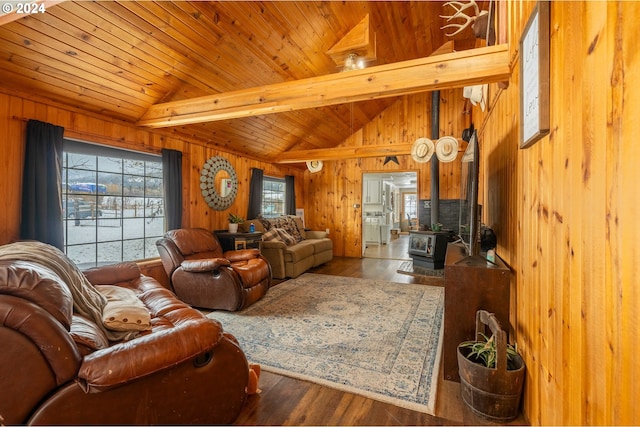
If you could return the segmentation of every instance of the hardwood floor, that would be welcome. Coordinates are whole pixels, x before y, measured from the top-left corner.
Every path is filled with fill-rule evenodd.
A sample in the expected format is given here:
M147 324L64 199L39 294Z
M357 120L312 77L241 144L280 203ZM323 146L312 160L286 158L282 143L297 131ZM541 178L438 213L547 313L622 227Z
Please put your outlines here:
M236 421L235 425L496 425L491 422L474 414L461 400L459 383L443 380L441 368L436 401L436 417L315 384L263 371L260 380L259 386L262 391L259 395L250 396L242 412ZM347 258L335 257L332 261L308 272L319 274L325 274L350 277L371 278L396 282L443 286L443 278L402 274L397 272L403 259L355 258ZM508 424L515 425L526 425L525 419L521 416Z
M408 254L409 234L400 234L398 238L391 240L386 244L367 244L363 256L366 258L393 259L400 259L407 260L411 259Z

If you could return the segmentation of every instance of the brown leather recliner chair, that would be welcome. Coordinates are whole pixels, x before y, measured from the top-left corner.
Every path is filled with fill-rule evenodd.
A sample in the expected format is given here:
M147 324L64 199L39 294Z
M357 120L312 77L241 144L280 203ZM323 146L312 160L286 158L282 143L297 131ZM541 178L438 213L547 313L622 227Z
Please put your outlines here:
M76 313L70 288L57 272L39 263L21 258L17 261L0 260L0 425L35 424L39 425L230 424L236 419L245 401L249 377L247 360L234 337L224 332L220 323L206 317L199 311L190 307L152 278L141 275L138 265L130 262L96 268L84 273L92 285L111 285L132 290L149 311L152 328L127 341L110 341L97 324Z
M164 267L174 292L183 301L196 307L218 310L237 311L249 306L263 297L271 286L272 278L271 266L258 249L233 250L224 252L218 240L212 232L202 228L189 228L168 231L156 244Z

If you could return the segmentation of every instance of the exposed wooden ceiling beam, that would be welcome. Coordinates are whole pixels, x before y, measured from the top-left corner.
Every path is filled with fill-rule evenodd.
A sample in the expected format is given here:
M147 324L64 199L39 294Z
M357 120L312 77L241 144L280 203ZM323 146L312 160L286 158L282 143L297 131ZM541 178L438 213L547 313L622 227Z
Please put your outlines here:
M393 144L395 145L373 146L343 147L337 147L324 149L300 150L282 153L274 163L298 163L313 160L320 160L325 161L357 158L378 157L382 157L400 155L407 155L411 153L412 144Z
M411 154L413 143L402 143L404 144L384 145L375 145L351 147L336 147L324 149L298 150L282 153L274 163L286 164L297 163L314 160L320 160L325 161L374 157L382 157L403 155L407 155ZM467 144L461 138L457 138L458 141L459 151L463 151Z
M138 125L157 128L232 119L361 101L471 85L503 81L510 79L510 70L508 45L503 44L396 63L376 66L361 70L340 73L212 95L153 105L139 121Z

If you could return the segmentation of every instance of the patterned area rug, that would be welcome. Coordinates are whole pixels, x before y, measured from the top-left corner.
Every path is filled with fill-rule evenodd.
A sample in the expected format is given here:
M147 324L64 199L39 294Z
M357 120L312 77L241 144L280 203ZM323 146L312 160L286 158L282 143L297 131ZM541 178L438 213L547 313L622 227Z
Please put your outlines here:
M298 278L286 281L272 288L262 300L239 313L213 312L207 315L222 322L225 331L232 333L238 339L250 362L260 364L264 370L313 382L417 411L434 414L441 349L444 288L306 273Z

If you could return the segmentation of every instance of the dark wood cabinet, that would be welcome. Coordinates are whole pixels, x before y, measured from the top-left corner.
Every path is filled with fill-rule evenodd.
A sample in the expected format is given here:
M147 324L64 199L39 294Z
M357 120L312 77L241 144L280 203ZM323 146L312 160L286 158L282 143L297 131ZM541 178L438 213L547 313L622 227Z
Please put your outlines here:
M510 269L496 256L495 265L489 264L485 258L481 256L468 257L460 244L449 244L447 248L444 277L445 291L445 301L443 347L443 362L444 378L453 381L459 381L457 357L457 347L461 342L474 339L476 311L482 309L494 313L505 331L510 331L509 317L510 307Z
M249 248L259 248L262 237L262 232L232 233L225 230L216 230L214 233L218 239L224 251Z

